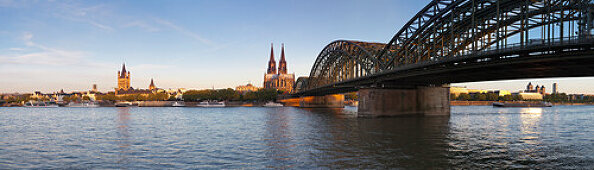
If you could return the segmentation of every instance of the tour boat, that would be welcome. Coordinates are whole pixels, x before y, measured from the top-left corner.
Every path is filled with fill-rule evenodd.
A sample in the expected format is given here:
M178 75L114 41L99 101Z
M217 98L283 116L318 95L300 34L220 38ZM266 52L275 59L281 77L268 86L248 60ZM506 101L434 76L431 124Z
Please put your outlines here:
M38 101L30 101L25 103L24 107L28 107L43 108L55 108L59 107L57 103L52 101L48 102Z
M173 107L185 107L185 102L181 101L177 101L173 103L172 106Z
M220 102L214 101L215 102L203 101L205 102L201 102L196 105L198 107L225 107L225 103L224 102Z
M115 105L115 107L129 107L134 105L130 102L116 102Z
M88 108L95 107L99 107L99 104L96 102L90 102L84 101L86 102L81 102L79 103L75 102L71 102L65 107L83 107Z
M271 102L267 102L267 103L262 106L264 107L283 107L283 104L270 101Z
M493 107L552 107L552 104L549 102L523 102L517 103L499 102L494 102L492 103Z

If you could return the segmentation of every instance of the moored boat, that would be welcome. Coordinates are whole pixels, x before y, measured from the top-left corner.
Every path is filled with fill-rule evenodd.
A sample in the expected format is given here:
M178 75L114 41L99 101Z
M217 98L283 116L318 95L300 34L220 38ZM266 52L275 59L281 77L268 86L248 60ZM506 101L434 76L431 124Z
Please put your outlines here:
M184 101L175 101L172 105L172 107L185 107L186 106Z
M270 101L271 102L267 102L267 103L262 106L264 107L283 107L283 104Z
M115 107L130 107L134 105L130 102L116 102L115 105Z
M208 101L204 101L199 103L195 106L200 107L225 107L225 103L224 102L220 102L214 101L212 102Z
M59 107L57 103L52 101L48 102L40 101L29 101L24 104L24 107L28 107L43 108L55 108Z
M494 107L552 107L552 104L549 102L520 102L516 103L502 102L493 102L492 105Z
M86 102L75 102L67 103L69 104L65 106L68 107L84 107L88 108L95 107L99 107L99 104L96 102L90 102L84 101Z

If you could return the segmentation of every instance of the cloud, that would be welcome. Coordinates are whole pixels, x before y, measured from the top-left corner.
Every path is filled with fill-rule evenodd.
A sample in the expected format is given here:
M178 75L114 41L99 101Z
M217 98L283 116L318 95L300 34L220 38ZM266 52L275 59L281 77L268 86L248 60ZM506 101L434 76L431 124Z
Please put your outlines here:
M108 25L100 22L106 19L109 15L109 10L107 10L105 5L101 4L93 6L87 7L82 7L74 3L55 3L53 4L58 10L52 14L58 17L64 19L73 21L78 22L86 23L102 30L109 31L114 31L114 28Z
M155 17L155 21L158 23L170 28L183 34L201 42L208 45L214 45L214 43L213 42L209 40L204 38L198 34L195 33L190 31L183 27L177 25L173 23L162 19L156 18Z
M135 21L128 23L123 26L126 27L137 27L142 29L148 32L155 32L160 30L160 29L154 26L150 25L145 22L141 21Z
M23 51L26 49L20 48L10 48L7 50L14 51Z
M31 47L31 50L27 50L20 48L11 48L10 50L18 52L17 53L8 55L0 55L0 62L8 64L27 64L50 65L54 66L61 65L65 65L80 64L86 53L79 51L74 51L58 49L35 43L33 41L34 33L26 32L22 34L22 39L27 46Z

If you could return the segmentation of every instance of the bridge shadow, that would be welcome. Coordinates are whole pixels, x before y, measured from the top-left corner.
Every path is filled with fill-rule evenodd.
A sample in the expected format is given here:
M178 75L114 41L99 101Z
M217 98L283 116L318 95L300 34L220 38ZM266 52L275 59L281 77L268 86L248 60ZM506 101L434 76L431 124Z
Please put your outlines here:
M316 166L334 169L355 168L400 167L411 167L425 169L448 166L447 151L448 153L449 116L425 117L419 116L397 117L374 119L357 119L350 108L344 109L298 109L308 117L307 122L299 122L299 124L306 125L304 131L310 131L304 134L306 139L304 145L310 146L307 156L309 160L304 161Z

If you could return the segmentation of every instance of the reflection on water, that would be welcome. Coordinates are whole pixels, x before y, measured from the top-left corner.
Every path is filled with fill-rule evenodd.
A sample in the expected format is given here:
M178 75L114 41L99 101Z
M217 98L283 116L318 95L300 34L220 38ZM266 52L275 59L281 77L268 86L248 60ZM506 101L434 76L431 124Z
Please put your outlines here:
M117 119L118 138L117 140L119 148L118 163L124 165L128 164L129 160L127 156L130 152L129 148L131 143L130 140L129 124L130 118L130 109L127 107L117 107L118 110Z
M594 163L594 113L594 107L582 106L543 108L499 108L476 106L463 107L452 107L452 116L359 119L353 112L357 108L333 109L304 109L288 107L278 108L239 107L223 108L77 108L36 109L22 108L0 108L0 169L222 169L347 169L351 168L364 169L491 169L495 168L556 169L594 169Z
M265 110L266 114L266 133L264 139L266 142L267 148L265 156L275 162L280 162L271 166L267 166L267 168L272 168L276 169L283 168L291 168L290 161L291 163L293 158L291 154L294 146L291 146L293 135L289 126L291 122L290 121L289 114L284 113L288 108L270 108L272 109Z

